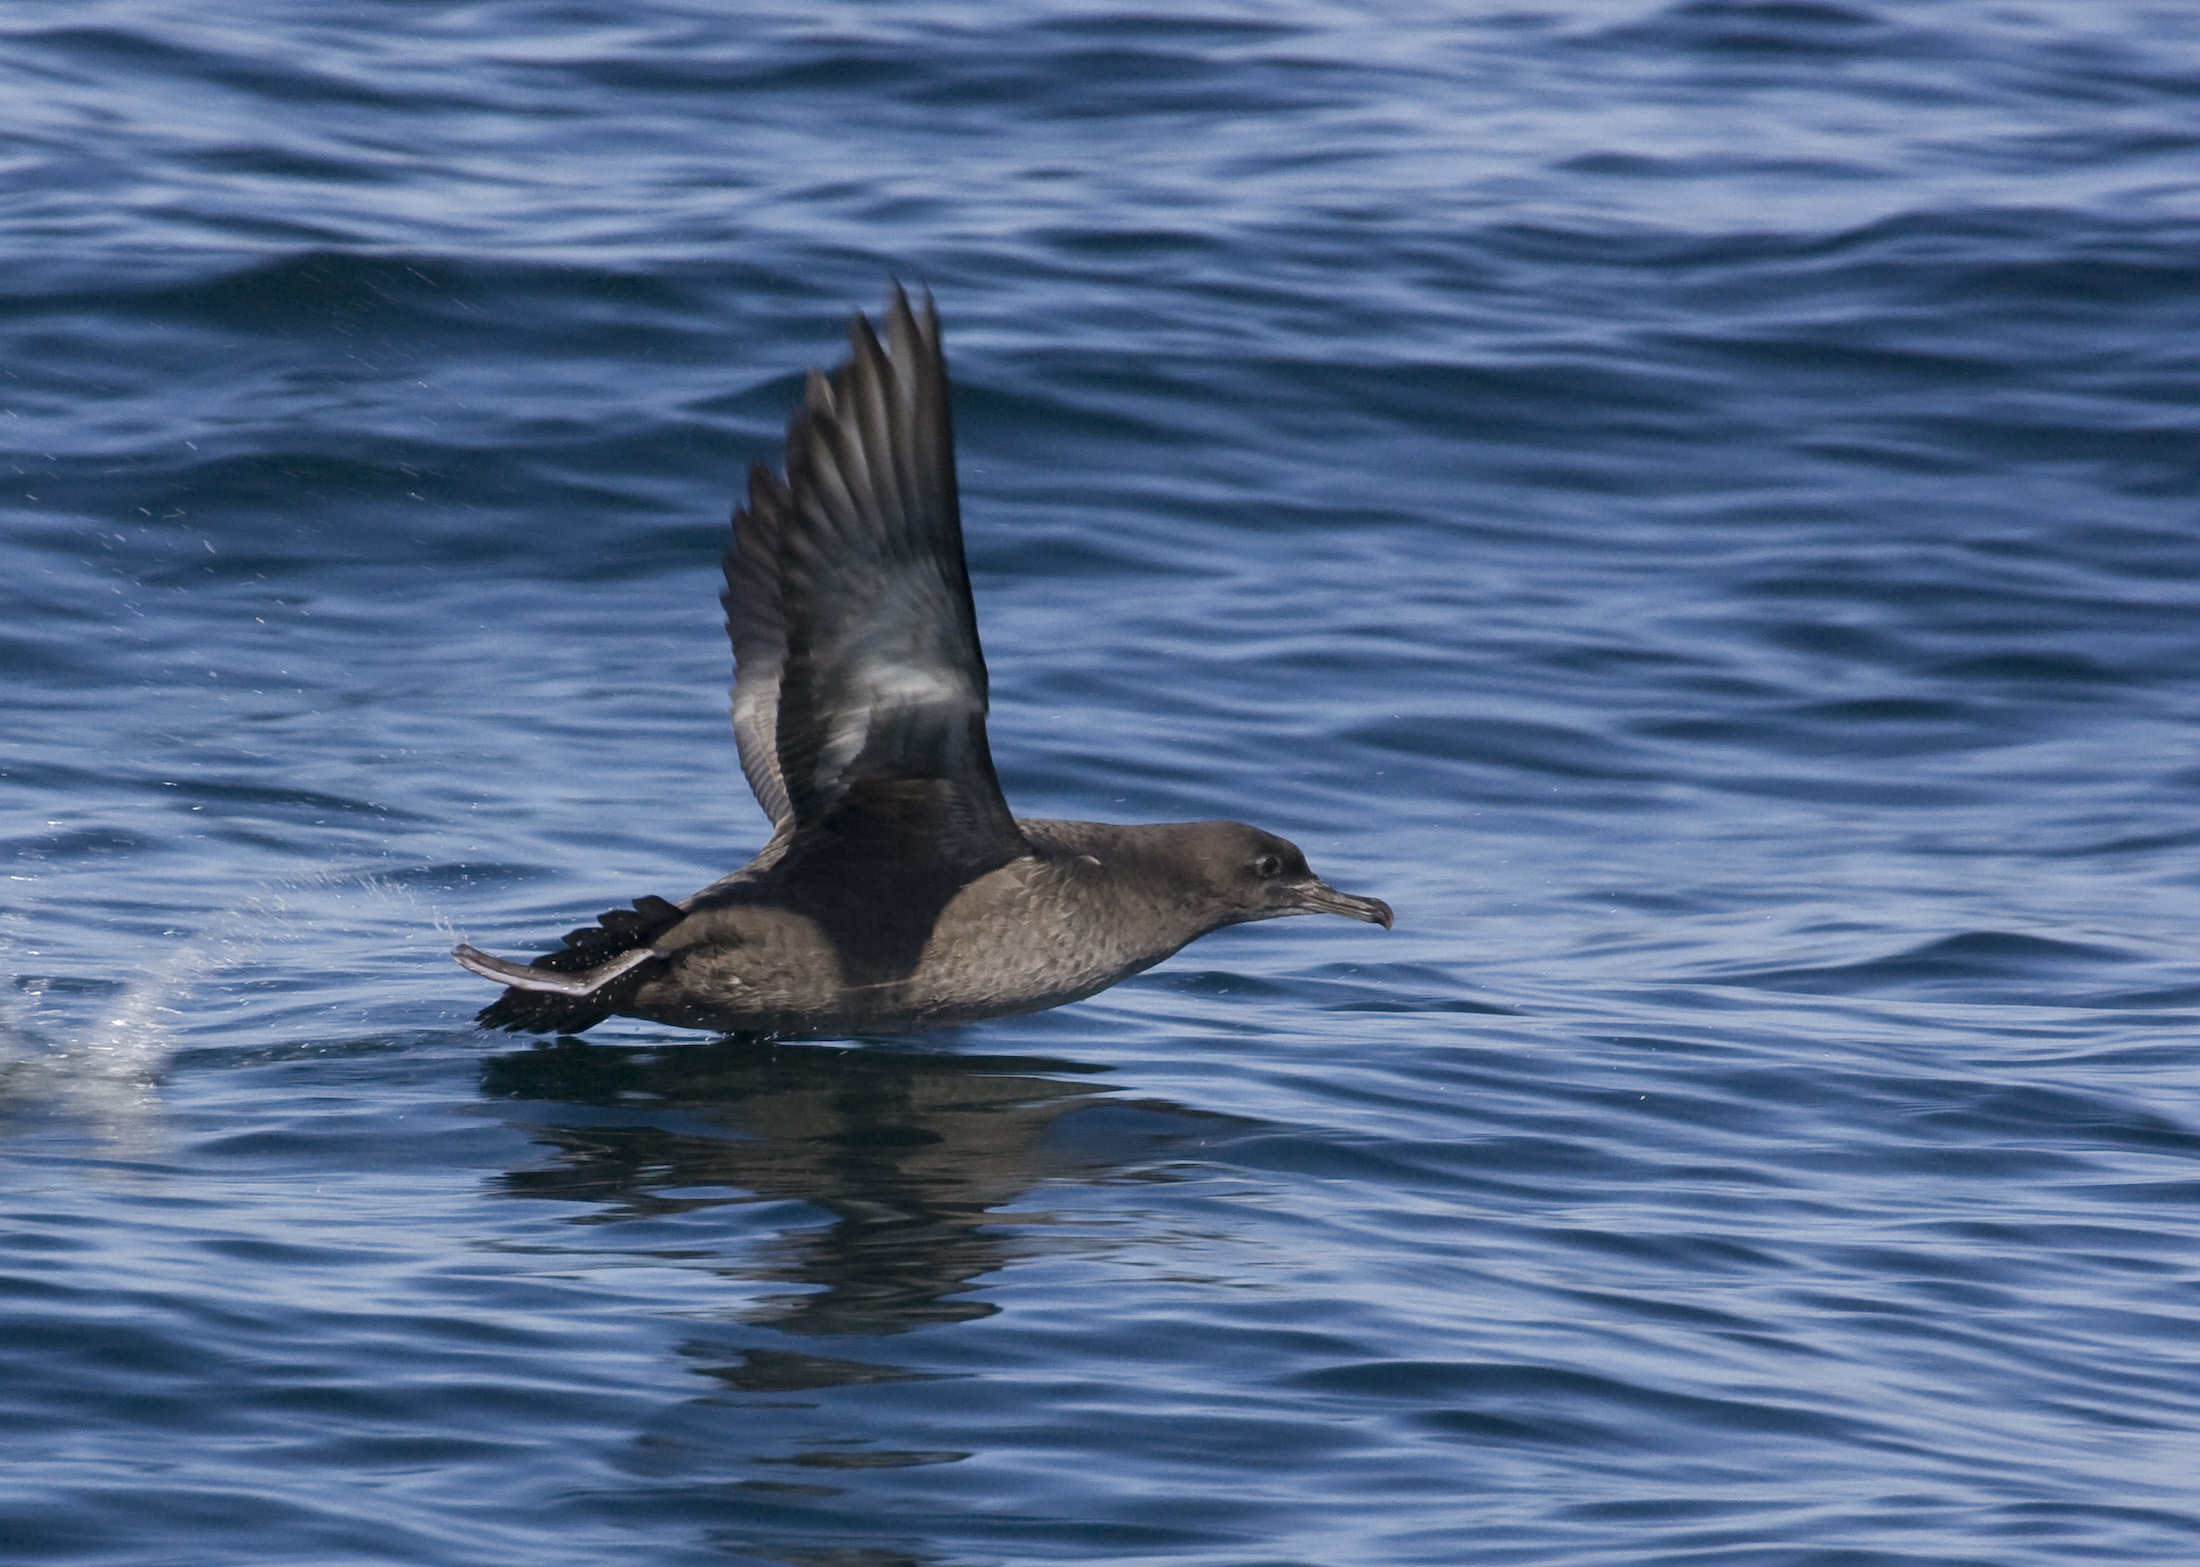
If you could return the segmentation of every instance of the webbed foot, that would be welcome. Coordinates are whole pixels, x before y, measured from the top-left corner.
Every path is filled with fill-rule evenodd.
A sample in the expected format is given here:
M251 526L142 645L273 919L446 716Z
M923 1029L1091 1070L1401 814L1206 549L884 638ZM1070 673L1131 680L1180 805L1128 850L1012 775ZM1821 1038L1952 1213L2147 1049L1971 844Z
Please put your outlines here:
M648 946L631 949L594 968L570 975L499 959L462 942L451 954L457 963L479 976L522 990L580 997L592 995L614 980L660 955Z

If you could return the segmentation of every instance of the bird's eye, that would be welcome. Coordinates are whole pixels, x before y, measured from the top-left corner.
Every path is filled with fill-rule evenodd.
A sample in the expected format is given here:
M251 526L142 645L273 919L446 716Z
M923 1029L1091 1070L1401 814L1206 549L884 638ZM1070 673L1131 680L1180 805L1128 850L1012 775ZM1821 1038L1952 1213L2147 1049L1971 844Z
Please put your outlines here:
M1254 863L1254 868L1257 874L1264 878L1271 878L1279 875L1282 869L1282 862L1279 856L1271 853L1260 856Z

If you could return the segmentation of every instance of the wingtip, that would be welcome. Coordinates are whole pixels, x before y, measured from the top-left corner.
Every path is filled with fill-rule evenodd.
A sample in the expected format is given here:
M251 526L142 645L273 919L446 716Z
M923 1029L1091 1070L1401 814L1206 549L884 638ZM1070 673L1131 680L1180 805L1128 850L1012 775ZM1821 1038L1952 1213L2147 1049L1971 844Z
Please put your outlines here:
M913 308L909 291L899 279L890 280L885 316L892 336L894 327L906 327L910 334L936 352L940 337L938 308L935 297L928 284L918 284L916 298L922 309Z

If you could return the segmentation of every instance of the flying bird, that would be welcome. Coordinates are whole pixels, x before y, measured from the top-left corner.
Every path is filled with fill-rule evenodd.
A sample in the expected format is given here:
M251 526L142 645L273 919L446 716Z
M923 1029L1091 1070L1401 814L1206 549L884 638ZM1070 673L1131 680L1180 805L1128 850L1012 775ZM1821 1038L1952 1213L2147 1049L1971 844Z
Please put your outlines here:
M754 465L724 561L723 606L737 664L731 714L742 770L775 831L753 861L678 903L647 895L564 937L562 949L520 964L459 944L455 961L508 989L477 1016L485 1027L576 1033L616 1015L740 1035L808 1036L939 1027L1039 1010L1094 995L1220 927L1289 915L1329 913L1390 927L1393 911L1380 900L1339 892L1314 874L1296 845L1232 820L1129 826L1012 817L987 742L988 685L963 550L945 365L937 311L927 295L921 315L896 287L880 335L861 313L850 321L851 357L828 377L814 369L788 430L785 477Z

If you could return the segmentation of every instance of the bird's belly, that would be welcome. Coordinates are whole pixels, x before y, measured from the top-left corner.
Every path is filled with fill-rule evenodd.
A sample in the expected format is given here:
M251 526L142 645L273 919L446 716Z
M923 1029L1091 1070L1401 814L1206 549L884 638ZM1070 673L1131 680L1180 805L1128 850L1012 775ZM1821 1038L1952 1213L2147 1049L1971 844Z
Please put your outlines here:
M1133 952L1100 937L1075 901L1049 899L1003 903L982 880L946 908L904 990L907 1002L939 1021L963 1021L1028 1012L1084 998L1158 961L1166 952Z
M862 909L825 922L780 908L744 907L712 925L674 933L663 964L638 986L624 1012L653 1021L739 1033L797 1035L939 1026L1033 1011L1087 997L1166 955L1123 952L1093 938L1074 905L1004 898L986 877L949 901L911 952L882 964ZM894 923L882 909L877 927Z

